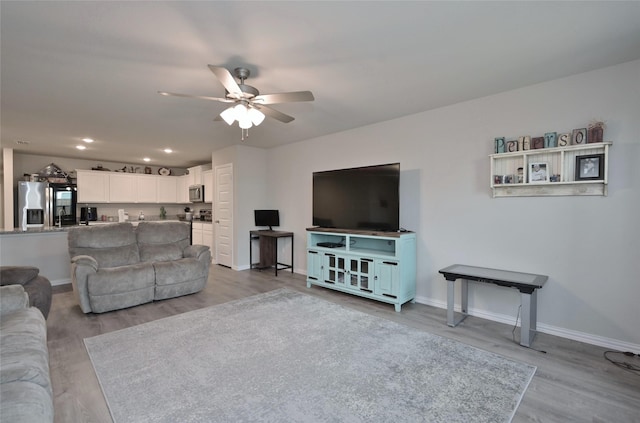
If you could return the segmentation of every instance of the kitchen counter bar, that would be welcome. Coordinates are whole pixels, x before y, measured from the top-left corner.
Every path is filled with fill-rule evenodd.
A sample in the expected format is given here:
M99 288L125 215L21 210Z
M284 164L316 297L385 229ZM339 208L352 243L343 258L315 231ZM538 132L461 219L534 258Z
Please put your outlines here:
M23 229L17 228L6 230L4 229L0 230L0 235L23 234L21 235L36 234L48 233L55 232L67 232L69 228L80 227L87 226L83 224L77 225L71 225L59 227L31 228L26 231L21 230ZM150 219L146 219L143 221L156 222L177 222L183 220L173 219L160 219L154 220ZM93 221L89 223L89 226L118 223L119 222L97 221ZM136 220L129 220L135 227L141 221Z

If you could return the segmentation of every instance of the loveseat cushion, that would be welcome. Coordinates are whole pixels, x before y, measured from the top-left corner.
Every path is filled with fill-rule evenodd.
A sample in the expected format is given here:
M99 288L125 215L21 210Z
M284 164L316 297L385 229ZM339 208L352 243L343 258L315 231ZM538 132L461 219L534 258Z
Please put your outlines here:
M3 384L19 381L32 383L40 386L51 394L49 373L48 354L46 339L46 322L41 312L37 308L31 307L19 310L3 316L0 322L0 383Z
M160 245L144 244L140 244L140 260L143 262L155 261L160 262L178 260L183 258L183 251L178 245L174 243L168 244L158 244Z
M138 263L140 259L136 236L133 225L130 222L71 228L68 233L69 252L71 257L82 255L87 255L93 257L98 263L100 268L109 268L123 266Z
M206 273L207 263L193 258L187 258L168 262L154 263L156 278L156 285L161 286L174 284L178 281L189 281L203 277Z
M153 301L154 296L155 272L152 263L139 263L126 266L111 268L103 268L96 273L88 275L88 291L91 310L96 313L125 308Z
M40 270L36 267L26 266L2 266L0 269L0 285L4 286L5 285L16 284L23 285L30 281L38 276Z
M140 260L143 261L155 262L162 261L162 262L175 260L183 258L183 250L190 245L190 241L191 229L189 223L179 222L140 222L136 230L136 234L140 255Z
M185 258L183 259L167 262L157 262L153 263L156 275L155 300L160 300L198 292L205 287L208 276L209 261L204 261L193 258Z
M4 422L19 423L48 422L54 422L54 408L51 394L45 389L39 385L33 383L20 381L10 382L0 385L0 421Z

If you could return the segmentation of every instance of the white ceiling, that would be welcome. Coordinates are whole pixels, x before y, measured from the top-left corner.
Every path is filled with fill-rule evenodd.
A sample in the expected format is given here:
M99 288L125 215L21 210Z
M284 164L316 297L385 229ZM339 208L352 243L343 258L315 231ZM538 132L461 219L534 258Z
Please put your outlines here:
M159 96L157 90L221 97L225 90L206 65L249 68L253 72L247 83L266 93L312 90L315 102L274 105L276 109L296 117L289 125L267 118L263 124L250 130L246 145L268 148L354 128L640 58L640 2L362 2L114 2L17 2L1 1L1 142L16 152L139 164L146 155L154 160L150 164L183 167L208 161L212 151L241 142L241 130L214 119L226 105L204 100ZM97 140L83 152L74 148L84 136ZM166 146L176 151L171 156L161 152Z

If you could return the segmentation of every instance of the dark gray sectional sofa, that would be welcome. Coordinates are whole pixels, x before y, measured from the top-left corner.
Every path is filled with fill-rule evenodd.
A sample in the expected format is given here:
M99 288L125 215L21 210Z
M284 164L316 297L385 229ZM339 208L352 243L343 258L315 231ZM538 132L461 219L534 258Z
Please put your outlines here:
M73 288L83 313L100 313L129 307L145 303L199 292L205 287L211 262L211 253L208 246L200 245L190 245L191 228L189 224L184 222L140 222L136 228L130 222L71 228L68 233L69 250L71 259L71 271Z

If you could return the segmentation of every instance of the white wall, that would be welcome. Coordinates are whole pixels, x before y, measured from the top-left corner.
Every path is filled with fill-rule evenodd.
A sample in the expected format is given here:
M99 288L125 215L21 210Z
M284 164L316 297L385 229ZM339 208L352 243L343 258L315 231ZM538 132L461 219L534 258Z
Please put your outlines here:
M269 202L281 211L281 226L296 233L296 271L306 273L305 228L311 226L312 171L395 162L401 162L401 226L418 234L418 301L443 307L446 303L446 282L437 271L453 262L549 275L549 280L538 296L539 330L597 344L640 350L640 306L640 256L640 170L640 61L635 61L373 125L269 150ZM493 153L493 138L503 136L512 139L522 135L540 136L549 131L566 132L587 126L592 119L606 120L605 139L614 143L610 151L609 195L605 197L566 197L492 198L489 187L490 171L489 154ZM520 296L516 290L471 284L469 306L473 314L514 323Z

